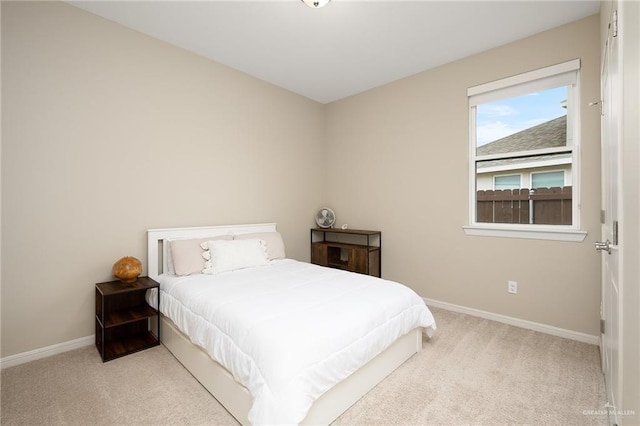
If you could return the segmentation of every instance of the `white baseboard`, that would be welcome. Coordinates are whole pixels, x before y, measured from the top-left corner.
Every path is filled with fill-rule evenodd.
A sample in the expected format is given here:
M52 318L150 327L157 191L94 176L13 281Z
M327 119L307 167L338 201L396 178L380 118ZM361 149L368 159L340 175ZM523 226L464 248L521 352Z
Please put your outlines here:
M8 368L28 362L62 353L75 349L91 345L95 343L95 336L91 335L73 340L26 352L6 357L0 359L0 369Z
M443 309L475 316L518 327L532 330L589 344L600 345L600 337L543 324L489 312L475 309L427 298L423 298L427 306L431 306Z

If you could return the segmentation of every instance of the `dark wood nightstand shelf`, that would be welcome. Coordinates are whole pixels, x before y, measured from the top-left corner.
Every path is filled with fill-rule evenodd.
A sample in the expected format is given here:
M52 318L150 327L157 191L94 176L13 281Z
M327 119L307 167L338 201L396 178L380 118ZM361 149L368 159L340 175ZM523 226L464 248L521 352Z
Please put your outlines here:
M374 276L381 277L381 231L375 231L348 229L347 230L330 228L312 228L311 233L311 263Z
M158 311L147 304L145 296L148 289L157 288L157 301L158 307L160 302L159 289L159 284L151 278L145 277L139 277L134 283L123 283L119 281L114 281L96 284L95 297L95 344L104 362L151 347L159 345L160 323L158 316ZM155 319L156 328L152 330L151 319Z

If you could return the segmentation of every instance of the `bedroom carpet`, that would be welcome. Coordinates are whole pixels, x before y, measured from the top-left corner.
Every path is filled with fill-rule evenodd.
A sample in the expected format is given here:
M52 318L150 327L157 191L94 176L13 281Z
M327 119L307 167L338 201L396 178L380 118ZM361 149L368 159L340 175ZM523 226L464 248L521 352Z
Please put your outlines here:
M600 415L605 409L605 392L598 347L462 314L433 308L439 330L433 339L424 341L422 351L408 361L335 421L334 425L590 425L607 425L606 416ZM161 346L102 364L95 347L90 346L3 370L0 374L1 425L236 425L235 421L181 365Z

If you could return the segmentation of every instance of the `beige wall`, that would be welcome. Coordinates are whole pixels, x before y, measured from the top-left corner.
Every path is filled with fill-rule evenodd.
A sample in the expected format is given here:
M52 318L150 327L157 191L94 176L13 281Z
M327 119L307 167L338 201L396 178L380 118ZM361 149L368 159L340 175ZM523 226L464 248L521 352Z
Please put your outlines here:
M315 212L323 202L321 149L324 133L324 106L92 15L61 2L2 2L2 357L84 337L93 334L94 283L111 279L111 266L120 256L133 255L146 262L146 230L150 228L278 221L290 257L309 260L308 230Z
M145 233L147 228L272 221L280 223L290 257L309 260L308 230L317 207L327 204L335 209L339 224L383 230L383 277L404 281L422 296L595 335L598 331L600 257L592 249L599 232L599 119L597 110L583 107L583 194L583 227L590 233L583 244L464 236L461 227L467 223L468 150L466 87L579 57L583 60L582 104L598 99L598 20L594 17L324 106L61 3L2 3L2 358L93 334L93 283L109 279L112 262L127 254L146 260ZM507 295L507 279L519 282L519 295Z
M599 19L595 16L425 72L332 104L327 106L328 189L339 224L347 223L352 227L381 230L383 237L382 276L406 283L424 297L594 335L599 335L600 257L592 248L599 235L600 174L599 153L599 110L587 106L588 102L599 99ZM469 87L566 61L581 58L582 174L582 226L589 234L582 243L466 236L461 228L468 223L468 111L466 91ZM507 294L507 280L518 281L518 295Z

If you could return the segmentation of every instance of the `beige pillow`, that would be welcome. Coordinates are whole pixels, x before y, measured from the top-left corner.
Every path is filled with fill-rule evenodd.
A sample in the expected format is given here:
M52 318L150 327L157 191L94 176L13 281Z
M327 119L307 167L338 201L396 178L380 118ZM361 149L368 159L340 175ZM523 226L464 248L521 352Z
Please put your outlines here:
M204 268L205 261L202 256L203 250L200 244L204 242L218 240L232 240L233 238L230 234L221 236L196 239L175 240L171 241L170 246L172 261L174 269L176 275L183 275L200 274Z
M255 239L260 239L265 241L268 260L282 259L286 257L284 243L281 234L278 232L263 232L262 233L234 234L234 240Z

